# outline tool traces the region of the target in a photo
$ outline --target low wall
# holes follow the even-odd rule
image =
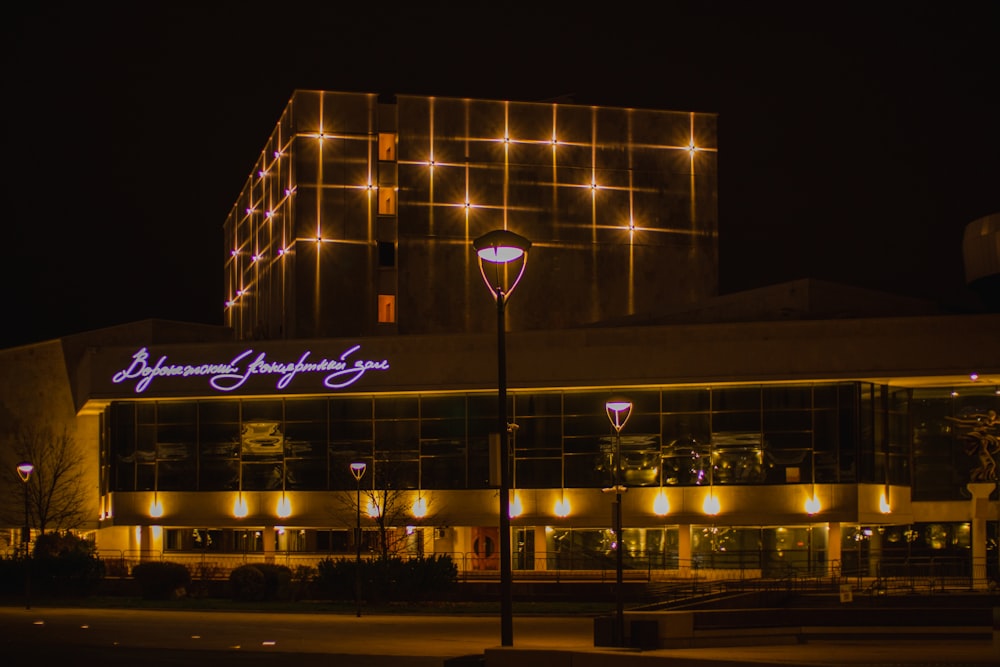
[[[848,607],[826,609],[751,609],[729,610],[630,611],[624,613],[624,639],[621,646],[650,650],[661,648],[689,648],[786,644],[800,643],[813,639],[881,639],[989,639],[993,637],[994,607],[946,608],[901,608],[881,609]],[[594,636],[595,646],[618,646],[614,616],[595,617]]]

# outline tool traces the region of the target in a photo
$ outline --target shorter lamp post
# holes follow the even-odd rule
[[[356,509],[356,530],[355,534],[356,552],[355,582],[356,612],[357,617],[361,617],[361,577],[360,573],[361,563],[361,523],[360,500],[360,482],[365,473],[367,467],[365,462],[352,462],[350,465],[351,474],[355,477],[357,484]]]
[[[19,476],[23,483],[24,509],[24,525],[22,529],[21,542],[24,556],[25,578],[25,608],[30,610],[31,576],[31,563],[29,557],[30,533],[30,517],[28,483],[31,476],[34,470],[34,465],[29,462],[22,462],[17,465],[17,471]]]
[[[615,483],[613,489],[616,499],[614,505],[614,530],[616,550],[616,642],[619,646],[623,646],[625,633],[623,591],[623,533],[621,499],[622,492],[628,490],[621,484],[621,431],[630,416],[632,405],[631,400],[616,397],[606,401],[606,409],[610,422],[616,433],[616,441],[614,459],[614,477]]]

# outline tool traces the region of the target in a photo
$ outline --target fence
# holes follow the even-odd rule
[[[763,590],[788,593],[797,591],[832,590],[847,584],[857,595],[885,595],[923,592],[927,593],[984,589],[997,590],[997,580],[987,576],[987,563],[959,557],[872,560],[862,569],[852,564],[850,571],[843,570],[841,562],[835,561],[824,566],[769,568],[755,567],[753,559],[741,559],[744,564],[733,567],[711,567],[702,557],[684,561],[674,558],[658,564],[664,567],[652,567],[653,559],[644,559],[643,568],[631,567],[622,570],[623,582],[645,584],[661,599],[725,591]],[[114,551],[101,549],[97,555],[104,561],[107,577],[127,577],[138,562],[156,560],[182,563],[188,567],[194,580],[226,580],[233,569],[248,563],[270,563],[288,566],[298,578],[305,579],[324,560],[354,560],[357,554],[302,553],[290,552],[226,554],[210,553]],[[512,580],[555,583],[586,582],[613,583],[618,580],[616,567],[594,567],[591,559],[569,561],[561,554],[564,567],[539,569],[512,569]],[[499,581],[498,569],[474,569],[481,561],[481,556],[467,552],[447,554],[456,564],[461,582]],[[539,553],[536,563],[557,562],[548,558],[549,554]],[[363,560],[374,558],[374,554],[364,554]],[[403,559],[417,557],[402,555]]]

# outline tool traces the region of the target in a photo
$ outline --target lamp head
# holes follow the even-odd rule
[[[632,408],[632,403],[629,399],[622,397],[613,397],[606,402],[606,408],[609,419],[616,432],[620,432],[625,425],[630,416]]]
[[[367,466],[365,462],[352,462],[350,465],[350,469],[353,475],[357,481],[360,481],[363,476],[364,476]]]
[[[30,477],[34,470],[34,465],[29,462],[22,462],[17,465],[17,471],[20,478],[23,482],[27,483]]]
[[[499,229],[488,232],[473,241],[473,246],[479,258],[481,273],[485,282],[495,297],[511,293],[523,275],[531,242],[527,239],[506,229]],[[513,279],[509,278],[508,267],[512,271]]]

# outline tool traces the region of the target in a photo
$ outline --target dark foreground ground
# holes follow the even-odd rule
[[[594,642],[595,617],[591,612],[575,614],[530,614],[514,612],[514,647],[499,647],[499,617],[494,613],[390,613],[298,612],[66,607],[48,606],[44,601],[27,608],[12,605],[0,606],[0,645],[4,664],[13,667],[58,664],[110,667],[163,667],[185,665],[220,667],[296,666],[357,667],[722,667],[781,665],[813,665],[975,667],[1000,665],[1000,638],[921,639],[894,640],[890,637],[825,640],[773,644],[649,650],[595,647]]]

